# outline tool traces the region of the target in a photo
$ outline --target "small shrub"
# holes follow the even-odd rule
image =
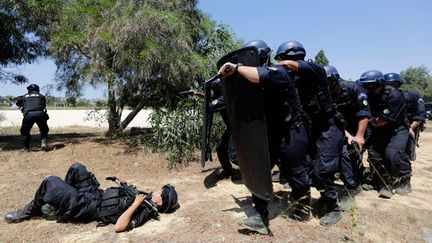
[[[194,159],[193,155],[196,149],[201,147],[201,132],[203,121],[202,102],[195,99],[185,98],[179,102],[177,106],[173,109],[158,109],[151,113],[149,118],[153,131],[153,136],[150,143],[159,151],[166,153],[169,166],[174,166],[178,163],[182,163]],[[212,141],[216,141],[216,137],[219,137],[223,129],[220,118],[216,114],[213,124]]]

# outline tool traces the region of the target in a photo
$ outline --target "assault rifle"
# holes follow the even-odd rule
[[[20,100],[25,96],[16,96],[12,98],[10,98],[10,101],[16,101]]]
[[[146,196],[144,200],[145,205],[141,205],[144,206],[147,210],[148,208],[149,215],[153,216],[157,218],[159,217],[158,210],[154,204],[151,200],[151,198],[147,198],[148,193],[137,190],[135,186],[131,185],[129,185],[125,182],[120,182],[119,184],[119,180],[116,176],[112,176],[110,177],[106,177],[106,180],[109,180],[115,182],[119,187],[123,189],[126,194],[131,197],[135,197],[140,194],[145,194]]]
[[[353,140],[352,143],[352,147],[353,145],[354,150],[358,157],[361,162],[362,160],[362,154],[360,150],[360,148],[357,142]]]

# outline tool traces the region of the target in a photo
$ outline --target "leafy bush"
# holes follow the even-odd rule
[[[159,151],[167,154],[166,160],[167,159],[170,167],[174,166],[178,163],[186,162],[194,159],[194,152],[201,147],[201,132],[203,121],[202,114],[203,116],[202,102],[195,99],[186,98],[181,100],[175,108],[171,109],[158,109],[151,113],[149,118],[153,131],[153,136],[150,143]],[[216,114],[214,121],[212,136],[212,141],[216,141],[220,136],[224,128],[224,126],[220,118]]]

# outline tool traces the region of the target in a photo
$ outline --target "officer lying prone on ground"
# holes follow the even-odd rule
[[[108,188],[102,191],[99,187],[100,184],[91,172],[87,171],[86,167],[79,163],[74,163],[69,169],[64,181],[56,176],[50,176],[43,181],[36,192],[33,200],[23,208],[17,211],[10,212],[5,215],[5,220],[10,223],[14,223],[40,216],[55,219],[59,222],[83,222],[98,221],[100,225],[115,224],[114,228],[116,232],[120,232],[133,229],[142,225],[150,219],[159,217],[158,213],[170,213],[178,207],[177,198],[177,193],[173,186],[166,184],[161,189],[148,193],[136,190],[135,186],[129,185],[125,182],[114,177],[109,177],[106,179],[118,182],[119,186]]]

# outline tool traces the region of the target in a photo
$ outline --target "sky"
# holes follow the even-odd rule
[[[306,58],[313,59],[319,50],[323,49],[331,65],[335,66],[343,78],[357,80],[363,72],[374,69],[384,72],[399,72],[411,66],[415,67],[423,65],[432,71],[432,0],[412,0],[408,1],[396,0],[329,0],[325,1],[259,0],[199,0],[198,8],[207,14],[217,23],[226,24],[232,28],[236,38],[241,39],[245,42],[256,39],[264,40],[275,52],[279,45],[288,40],[296,40],[303,44],[307,53]],[[38,83],[41,87],[55,82],[55,66],[51,59],[43,59],[34,64],[18,66],[10,69],[26,75],[31,83]],[[0,84],[1,95],[18,95],[26,92],[25,85]],[[105,86],[95,88],[87,87],[84,93],[84,98],[105,98],[107,90]],[[55,95],[62,96],[65,92],[54,92]]]

